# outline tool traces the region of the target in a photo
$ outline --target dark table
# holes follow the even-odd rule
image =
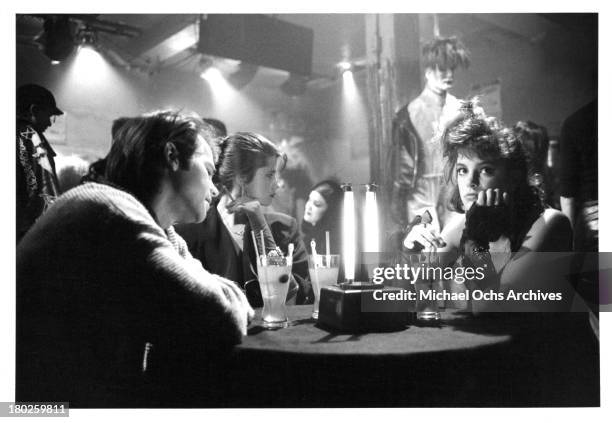
[[[249,333],[219,371],[220,382],[212,405],[222,407],[300,407],[515,406],[599,406],[599,344],[589,328],[587,313],[492,313],[475,317],[461,312],[444,312],[442,323],[435,327],[423,327],[413,323],[400,332],[352,334],[334,332],[318,326],[310,317],[312,305],[288,307],[292,326],[278,330],[265,330],[260,325],[259,315],[249,329]]]

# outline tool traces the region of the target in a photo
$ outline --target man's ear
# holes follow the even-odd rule
[[[33,120],[38,112],[39,110],[39,106],[35,104],[31,104],[28,108],[28,114],[29,112],[28,118],[29,120]]]
[[[167,142],[164,148],[164,157],[167,165],[169,169],[173,171],[177,171],[180,167],[178,150],[173,142]]]

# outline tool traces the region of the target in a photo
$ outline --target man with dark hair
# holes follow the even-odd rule
[[[16,95],[17,105],[16,154],[17,207],[16,211],[17,225],[17,243],[39,217],[59,194],[59,185],[56,172],[54,158],[56,154],[44,136],[44,131],[53,124],[55,116],[62,115],[63,111],[58,108],[53,94],[44,87],[32,83],[18,87]]]
[[[443,191],[443,164],[441,134],[447,122],[453,119],[460,107],[459,101],[448,92],[454,81],[454,72],[457,67],[467,68],[469,64],[468,53],[463,44],[454,37],[444,38],[437,38],[423,46],[425,86],[421,94],[407,105],[402,106],[395,115],[393,121],[393,145],[398,149],[392,200],[393,220],[403,227],[417,216],[428,210],[434,218],[433,223],[439,228],[444,222]]]
[[[202,120],[211,127],[214,131],[217,138],[223,138],[227,136],[227,130],[226,126],[222,121],[215,118],[203,118]]]
[[[92,166],[91,182],[83,184],[60,196],[32,227],[17,246],[16,278],[16,398],[20,401],[66,401],[77,407],[134,407],[146,404],[189,404],[216,393],[207,366],[215,358],[223,357],[246,333],[247,324],[253,313],[244,294],[234,282],[208,272],[188,251],[186,243],[174,230],[174,224],[202,222],[217,191],[211,182],[217,150],[216,140],[200,118],[171,111],[161,111],[125,119],[114,126],[112,146],[102,165]]]
[[[227,135],[227,129],[225,124],[221,120],[214,118],[202,118],[202,121],[207,125],[218,141],[221,144],[223,140]],[[212,178],[214,185],[218,187],[220,186],[220,182],[218,173],[215,173]],[[215,166],[218,168],[220,164],[221,157],[218,157]]]

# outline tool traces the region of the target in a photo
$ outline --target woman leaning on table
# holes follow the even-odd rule
[[[404,240],[404,247],[415,250],[420,248],[441,253],[445,264],[454,263],[456,267],[482,268],[484,276],[480,281],[476,278],[466,281],[464,286],[455,282],[448,284],[449,289],[502,293],[506,299],[510,291],[519,292],[538,291],[563,293],[563,300],[545,303],[556,309],[564,309],[571,301],[572,293],[564,278],[561,254],[552,255],[536,254],[544,252],[570,252],[572,235],[568,219],[557,210],[544,207],[535,189],[529,185],[527,159],[520,143],[509,129],[505,128],[494,118],[488,117],[471,100],[463,104],[462,114],[444,133],[443,140],[446,163],[446,180],[452,187],[449,208],[459,213],[439,233],[424,224],[414,225]],[[471,302],[472,311],[515,310],[529,310],[534,303],[527,301],[494,302],[481,300]]]
[[[192,254],[210,271],[236,281],[245,291],[250,304],[257,307],[263,305],[257,277],[257,269],[253,239],[257,240],[259,253],[262,254],[262,234],[266,252],[279,248],[287,256],[289,243],[294,244],[292,272],[287,302],[301,304],[311,301],[311,287],[308,275],[307,253],[301,238],[295,219],[282,213],[264,212],[263,208],[270,205],[278,187],[277,178],[287,159],[272,142],[259,134],[243,132],[230,135],[223,142],[219,168],[219,176],[221,183],[221,195],[213,203],[204,221],[200,224],[178,226],[177,230],[185,239]]]

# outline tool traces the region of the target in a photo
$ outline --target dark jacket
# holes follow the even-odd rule
[[[408,197],[415,185],[418,175],[420,152],[420,138],[410,118],[408,107],[405,105],[398,110],[393,119],[392,126],[392,146],[389,152],[388,163],[390,167],[390,174],[393,180],[388,186],[392,186],[391,199],[391,213],[393,221],[401,227],[405,227],[408,223],[408,218],[405,205]]]
[[[234,281],[245,290],[248,300],[253,307],[260,307],[263,303],[257,280],[257,269],[250,226],[247,221],[245,228],[243,251],[238,250],[233,241],[217,210],[217,200],[211,206],[204,221],[198,224],[190,224],[178,225],[174,228],[184,238],[193,257],[200,260],[205,269],[213,273]],[[311,285],[308,274],[308,256],[295,219],[282,213],[265,213],[264,215],[277,245],[286,254],[290,243],[294,243],[292,274],[298,285],[298,290],[295,299],[296,304],[310,303],[313,299]]]
[[[50,205],[59,194],[59,185],[56,173],[54,158],[56,154],[42,133],[36,132],[30,124],[23,120],[17,120],[16,137],[16,210],[17,242],[21,239],[39,217]],[[49,167],[42,164],[44,160],[48,160]]]

